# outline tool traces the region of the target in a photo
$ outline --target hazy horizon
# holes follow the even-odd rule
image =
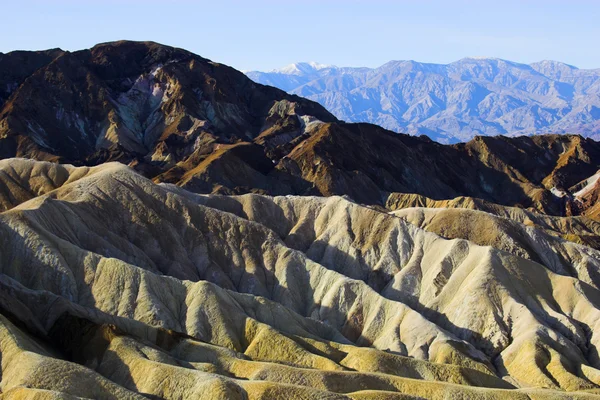
[[[336,0],[321,2],[310,0],[297,4],[287,4],[266,0],[249,3],[238,1],[207,2],[138,0],[77,2],[72,0],[49,2],[26,0],[4,4],[6,18],[1,27],[0,53],[18,50],[38,50],[58,47],[70,51],[88,48],[98,43],[119,40],[147,40],[187,49],[202,56],[242,70],[269,71],[295,62],[310,61],[341,66],[377,67],[391,60],[413,60],[430,63],[445,64],[467,57],[494,57],[526,64],[543,60],[556,60],[584,69],[600,68],[600,54],[590,50],[595,48],[595,39],[600,36],[600,28],[596,22],[600,16],[600,4],[592,1],[505,1],[501,4],[466,1],[445,2],[437,0],[416,3],[405,1],[340,2]]]
[[[325,67],[338,67],[342,68],[346,67],[353,68],[363,68],[376,69],[388,63],[397,62],[415,62],[425,64],[446,65],[454,63],[464,59],[486,59],[490,60],[494,59],[526,65],[547,61],[554,62],[558,62],[583,70],[591,70],[600,69],[600,67],[583,68],[561,60],[555,60],[549,59],[537,60],[530,62],[520,62],[516,60],[511,60],[503,58],[490,56],[473,56],[468,55],[449,62],[440,63],[432,62],[424,62],[420,60],[410,59],[391,59],[380,65],[373,66],[357,65],[344,65],[326,64]],[[261,72],[271,72],[276,70],[280,70],[285,67],[301,63],[311,63],[313,62],[321,64],[318,60],[297,60],[269,70],[243,70],[243,72],[250,72],[254,71]]]

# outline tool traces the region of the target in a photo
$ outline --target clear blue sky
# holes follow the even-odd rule
[[[0,53],[20,49],[41,49],[59,47],[68,50],[88,48],[97,43],[120,39],[149,40],[184,48],[211,59],[241,69],[269,70],[297,61],[315,61],[343,66],[378,66],[390,60],[410,59],[427,62],[447,63],[467,56],[491,56],[522,62],[530,62],[548,59],[563,61],[581,68],[600,68],[600,0],[552,0],[406,1],[300,0],[292,1],[250,0],[176,1],[160,0],[76,0],[10,0],[1,4]]]

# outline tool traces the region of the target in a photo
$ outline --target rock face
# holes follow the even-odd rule
[[[478,135],[514,135],[548,133],[578,133],[598,139],[600,134],[600,69],[584,70],[556,61],[544,61],[528,65],[494,58],[466,58],[446,65],[423,63],[412,61],[391,61],[377,68],[341,68],[316,64],[300,63],[270,72],[247,72],[248,76],[258,83],[271,85],[319,102],[339,118],[351,122],[369,122],[397,132],[424,134],[443,143],[452,143],[469,140]]]
[[[175,162],[187,157],[198,148],[206,149],[205,144],[217,138],[226,143],[233,143],[242,139],[253,139],[267,127],[277,131],[273,126],[288,114],[310,115],[323,121],[334,121],[334,117],[315,103],[284,93],[277,89],[255,84],[239,72],[183,50],[148,42],[124,42],[99,44],[92,49],[73,52],[51,51],[24,55],[20,52],[5,54],[0,60],[0,67],[15,75],[18,68],[20,76],[3,78],[13,91],[0,104],[3,108],[0,114],[0,148],[4,154],[24,155],[82,163],[96,160],[117,159],[130,160],[138,156],[147,156],[155,160]],[[19,69],[23,58],[27,64],[27,68]]]
[[[361,203],[383,206],[391,193],[414,193],[439,200],[446,200],[461,196],[473,197],[508,206],[517,206],[560,216],[585,214],[596,219],[592,194],[576,196],[583,182],[600,170],[600,145],[593,140],[571,135],[546,135],[531,137],[477,137],[468,143],[446,146],[421,137],[396,134],[371,124],[348,124],[339,121],[317,103],[253,82],[241,73],[183,50],[148,42],[115,42],[72,53],[57,50],[3,54],[0,59],[0,78],[9,90],[0,95],[0,158],[21,157],[93,166],[109,161],[121,161],[157,182],[172,183],[198,193],[241,194],[250,192],[273,195],[347,195]],[[300,70],[326,67],[311,65]]]
[[[250,194],[239,196],[199,195],[170,184],[156,184],[118,162],[90,168],[11,158],[0,163],[3,211],[0,215],[0,346],[2,358],[2,396],[6,398],[257,398],[395,399],[402,398],[598,398],[600,383],[600,297],[597,253],[588,247],[557,240],[536,227],[528,227],[477,211],[458,210],[498,219],[499,235],[471,239],[466,228],[491,223],[473,218],[464,219],[465,230],[449,234],[455,239],[445,239],[411,224],[407,220],[434,231],[433,215],[389,214],[336,197],[269,196]],[[543,245],[557,252],[554,259],[544,259]],[[529,246],[536,235],[544,238],[535,241],[540,248]]]

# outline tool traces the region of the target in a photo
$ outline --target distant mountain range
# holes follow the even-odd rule
[[[600,69],[581,69],[557,61],[542,61],[528,65],[495,58],[465,58],[447,65],[405,61],[391,61],[377,68],[357,68],[339,67],[314,63],[297,63],[269,72],[245,72],[255,82],[273,86],[318,102],[339,118],[351,122],[370,122],[394,131],[417,135],[424,134],[442,143],[467,141],[477,135],[526,135],[542,133],[574,133],[600,140]]]

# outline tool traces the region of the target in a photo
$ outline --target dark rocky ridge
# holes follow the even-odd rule
[[[347,195],[362,203],[384,205],[389,194],[394,192],[415,193],[436,199],[470,196],[505,205],[531,208],[558,216],[582,213],[581,206],[568,189],[600,170],[600,145],[595,141],[572,135],[545,135],[530,137],[477,137],[469,142],[450,146],[436,143],[427,138],[396,134],[371,124],[348,124],[339,121],[317,103],[253,82],[240,72],[183,50],[154,43],[121,41],[96,45],[93,49],[78,51],[14,52],[0,55],[0,81],[7,90],[0,94],[0,155],[5,158],[14,156],[92,166],[113,160],[129,164],[157,182],[173,183],[198,192],[239,193]]]

